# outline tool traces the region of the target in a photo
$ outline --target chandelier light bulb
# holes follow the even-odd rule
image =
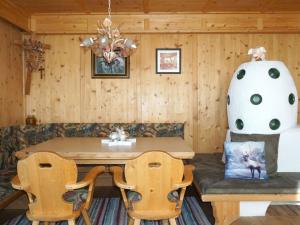
[[[102,36],[104,37],[100,37],[99,42],[100,46],[104,47],[108,45],[109,44],[109,40],[107,36]]]
[[[135,44],[134,43],[132,39],[126,38],[124,42],[124,45],[128,48],[136,48]],[[133,47],[134,45],[135,47]]]
[[[80,45],[82,47],[88,47],[93,45],[94,43],[94,42],[93,38],[89,37],[87,38],[85,38]]]

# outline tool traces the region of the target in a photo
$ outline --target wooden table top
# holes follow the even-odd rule
[[[77,164],[122,164],[126,162],[126,160],[134,158],[147,151],[154,150],[159,150],[167,152],[175,158],[186,159],[191,159],[195,155],[192,149],[181,137],[158,137],[154,138],[150,137],[146,137],[136,138],[136,143],[134,143],[130,146],[109,146],[101,143],[101,138],[95,137],[58,137],[39,144],[28,147],[16,153],[16,155],[19,159],[24,157],[33,152],[44,151],[48,151],[55,152],[64,157],[76,160]]]

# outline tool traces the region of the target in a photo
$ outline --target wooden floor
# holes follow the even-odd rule
[[[244,217],[237,220],[231,225],[300,225],[300,205],[282,205],[278,206],[273,205],[268,208],[266,217]],[[25,208],[24,201],[26,201],[26,196],[22,196],[19,200],[14,203],[9,207],[3,210],[0,210],[0,225],[9,219],[10,219],[25,212]],[[95,188],[94,197],[121,197],[118,189],[114,187],[102,187],[100,188]],[[196,193],[195,188],[188,188],[187,195],[195,195],[199,200],[201,206],[203,210],[207,216],[212,225],[214,223],[214,219],[212,215],[212,209],[210,204],[201,202]]]

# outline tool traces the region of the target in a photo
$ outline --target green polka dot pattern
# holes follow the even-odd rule
[[[292,106],[294,104],[295,100],[295,96],[292,92],[289,96],[289,102]]]
[[[269,127],[273,130],[277,130],[280,126],[280,121],[277,119],[272,119],[269,124]]]
[[[237,79],[241,80],[245,75],[246,73],[247,72],[243,69],[239,71],[237,75]]]
[[[237,129],[242,130],[244,126],[244,124],[242,120],[241,119],[237,119],[236,121],[236,125]]]
[[[275,79],[279,78],[280,74],[280,72],[275,68],[271,68],[268,72],[270,77],[274,79]]]
[[[251,103],[255,105],[259,105],[262,101],[262,99],[261,95],[257,94],[253,94],[250,99]]]

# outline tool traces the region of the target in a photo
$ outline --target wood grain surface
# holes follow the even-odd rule
[[[100,138],[88,137],[73,137],[69,138],[57,138],[35,145],[29,147],[17,152],[16,154],[18,158],[24,158],[29,153],[44,151],[56,152],[57,154],[70,159],[79,160],[82,162],[90,163],[90,161],[100,164],[117,164],[123,162],[125,164],[126,160],[135,158],[144,152],[152,150],[164,151],[176,158],[185,159],[191,159],[194,155],[194,153],[190,147],[185,143],[183,139],[176,137],[145,138],[137,138],[135,143],[130,146],[108,146],[108,144],[102,144]]]
[[[40,40],[52,46],[51,50],[46,52],[46,74],[44,79],[40,79],[39,74],[33,74],[31,93],[26,99],[26,108],[27,114],[35,114],[40,123],[61,122],[80,122],[84,123],[95,122],[185,122],[185,140],[197,152],[217,152],[222,151],[227,127],[226,98],[229,85],[232,75],[240,64],[250,60],[247,54],[248,49],[257,46],[263,46],[267,49],[266,60],[279,60],[284,62],[290,70],[300,94],[300,61],[299,57],[300,41],[300,34],[139,34],[127,36],[137,40],[139,46],[136,52],[130,57],[130,79],[91,79],[91,59],[90,52],[79,48],[79,38],[86,35],[39,35]],[[160,47],[173,48],[182,48],[182,73],[178,75],[163,75],[155,74],[155,49]]]
[[[22,34],[20,30],[12,25],[0,19],[0,84],[0,127],[5,126],[20,124],[22,124],[24,120],[24,110],[23,87],[23,72],[22,53],[22,49],[18,46],[14,44],[14,40],[22,40]]]

